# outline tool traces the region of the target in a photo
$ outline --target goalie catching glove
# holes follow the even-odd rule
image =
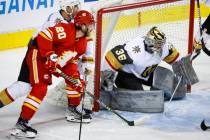
[[[56,71],[57,68],[60,68],[59,64],[57,63],[58,59],[58,55],[53,52],[51,52],[46,55],[47,61],[46,59],[45,67],[48,71],[52,73]]]

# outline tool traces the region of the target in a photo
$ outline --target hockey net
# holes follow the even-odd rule
[[[153,0],[149,1],[141,0],[114,0],[110,1],[102,0],[97,3],[92,10],[96,17],[96,33],[95,40],[96,44],[95,59],[95,71],[93,75],[89,77],[88,82],[89,83],[87,89],[91,92],[98,98],[100,97],[101,76],[101,72],[109,68],[105,65],[104,58],[106,52],[113,47],[117,45],[122,44],[128,40],[133,38],[137,36],[145,36],[148,31],[151,27],[156,26],[160,28],[166,35],[168,41],[172,43],[181,53],[183,55],[185,55],[192,52],[193,33],[194,19],[194,0]],[[59,105],[66,105],[67,101],[62,88],[65,85],[61,83],[50,89],[49,98],[54,104]],[[93,111],[99,111],[99,106],[95,101]],[[91,102],[87,100],[89,103]]]
[[[116,6],[105,8],[100,9],[97,13],[97,18],[96,41],[96,56],[94,84],[94,93],[97,98],[101,97],[100,96],[100,86],[101,72],[108,68],[105,62],[105,54],[108,50],[117,45],[122,44],[128,40],[136,37],[137,36],[145,36],[151,27],[156,26],[160,28],[166,35],[167,41],[172,43],[181,53],[181,55],[185,55],[192,52],[193,33],[194,19],[194,1],[192,0],[176,1],[178,0],[152,0],[150,1],[144,1],[132,3],[124,4]],[[94,110],[97,111],[99,110],[99,105],[95,102],[94,106]]]

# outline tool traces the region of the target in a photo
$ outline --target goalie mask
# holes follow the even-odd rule
[[[144,41],[146,51],[147,51],[152,54],[158,54],[160,57],[162,53],[162,48],[166,42],[166,39],[165,34],[156,27],[152,27],[154,28],[151,28],[149,32],[147,34]]]
[[[60,9],[62,9],[64,11],[73,18],[77,12],[81,9],[81,4],[79,0],[60,0]]]

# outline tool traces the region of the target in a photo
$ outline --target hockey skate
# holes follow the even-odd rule
[[[77,110],[77,108],[73,106],[69,106],[67,109],[66,114],[66,120],[70,122],[74,122],[79,123],[81,120],[81,112]],[[89,110],[84,110],[85,113],[82,113],[82,122],[85,123],[90,123],[92,118],[91,115],[92,112],[90,111],[89,113]]]
[[[93,114],[92,110],[86,109],[84,107],[84,112],[85,114],[90,116],[90,119],[92,119],[92,114]]]
[[[16,138],[35,138],[37,134],[37,130],[34,129],[28,125],[28,121],[24,120],[21,118],[19,118],[18,121],[13,129],[11,130],[10,135],[15,137]]]

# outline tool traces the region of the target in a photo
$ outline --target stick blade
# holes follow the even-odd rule
[[[134,126],[134,121],[130,121],[128,122],[127,122],[129,126]]]
[[[134,121],[134,124],[135,126],[144,124],[145,123],[150,119],[150,116],[148,115],[146,115]]]
[[[206,131],[208,127],[205,125],[205,120],[203,120],[200,125],[200,128],[204,131]]]

